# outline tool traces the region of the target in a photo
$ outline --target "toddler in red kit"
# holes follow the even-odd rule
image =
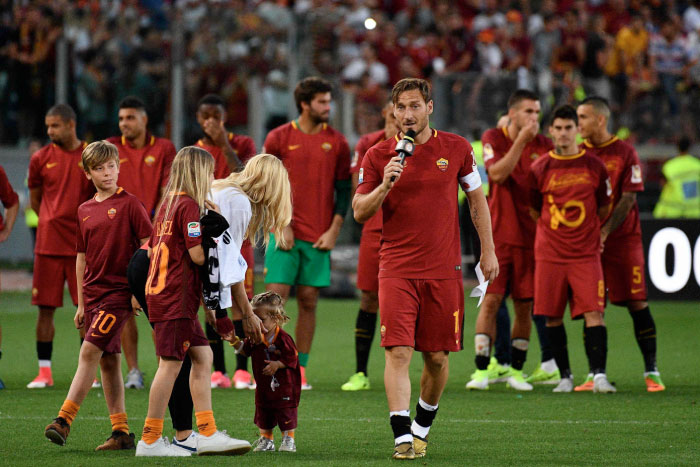
[[[257,383],[255,401],[256,409],[254,422],[260,430],[260,438],[256,441],[254,451],[275,451],[273,428],[278,425],[283,436],[279,451],[296,452],[294,433],[297,426],[297,408],[299,403],[301,390],[301,376],[297,348],[291,336],[280,328],[290,320],[284,310],[281,296],[273,292],[265,292],[255,296],[251,303],[254,313],[261,319],[266,331],[262,344],[255,344],[247,338],[242,342],[235,337],[233,344],[237,352],[251,357],[254,376]]]

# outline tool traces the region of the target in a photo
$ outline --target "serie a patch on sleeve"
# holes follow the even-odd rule
[[[187,226],[187,232],[189,237],[199,237],[201,236],[201,232],[200,223],[198,222],[189,222]]]

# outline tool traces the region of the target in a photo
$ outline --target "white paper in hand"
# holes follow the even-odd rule
[[[481,305],[487,289],[489,282],[490,281],[486,280],[480,267],[480,262],[476,265],[475,269],[476,277],[477,275],[478,285],[470,292],[470,297],[479,297],[477,307]]]

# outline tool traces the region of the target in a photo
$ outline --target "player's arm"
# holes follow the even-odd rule
[[[524,148],[537,134],[539,130],[539,124],[535,122],[529,124],[521,129],[507,153],[501,158],[492,164],[487,168],[487,172],[491,181],[499,184],[505,182],[512,172],[517,164],[522,154]]]
[[[495,252],[495,247],[492,234],[492,228],[490,214],[487,202],[481,186],[466,192],[467,200],[469,204],[471,217],[473,224],[477,231],[481,244],[481,250],[480,265],[485,278],[491,282],[499,275],[499,267]]]
[[[205,257],[204,250],[201,244],[192,247],[187,250],[191,259],[196,265],[201,266],[205,264]]]
[[[334,215],[329,229],[321,235],[313,245],[313,247],[323,251],[332,250],[334,247],[344,221],[350,202],[351,185],[352,185],[351,179],[346,179],[342,180],[336,180],[334,188],[335,196],[335,200]]]
[[[354,213],[354,217],[357,222],[363,223],[370,219],[379,209],[390,191],[400,178],[403,168],[400,156],[394,156],[384,168],[384,176],[381,183],[373,190],[368,194],[356,193],[353,198],[352,205]],[[396,177],[393,181],[391,177]]]
[[[84,276],[86,267],[85,252],[78,252],[76,259],[76,274],[77,284],[78,306],[74,318],[74,322],[77,329],[81,328],[84,324],[84,307],[83,284]]]
[[[19,202],[15,202],[11,207],[5,207],[5,215],[4,226],[2,230],[0,230],[0,243],[6,241],[10,234],[12,230],[16,220],[18,214],[19,208]]]
[[[34,210],[37,215],[39,215],[39,213],[42,197],[42,191],[41,187],[30,188],[30,203],[32,210]]]
[[[636,202],[636,192],[623,192],[619,202],[615,205],[609,218],[601,228],[601,235],[604,239],[621,225]],[[611,206],[608,204],[599,208],[598,214],[602,221],[606,218]],[[603,208],[607,211],[605,217],[600,215]]]
[[[222,151],[227,161],[227,165],[232,172],[236,172],[243,168],[244,164],[238,157],[228,141],[228,138],[226,138],[223,145],[221,147]]]

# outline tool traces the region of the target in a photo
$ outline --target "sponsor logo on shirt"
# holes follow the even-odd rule
[[[297,145],[288,145],[288,150],[292,151],[297,149],[302,146],[299,144],[295,144]]]
[[[107,212],[109,218],[112,219],[115,217],[117,210],[114,208],[110,208]]]
[[[327,152],[331,150],[332,148],[332,144],[328,142],[324,142],[321,146],[322,149]]]
[[[59,163],[53,162],[51,162],[46,164],[47,169],[50,169],[57,165]]]
[[[436,161],[437,168],[441,171],[446,173],[448,166],[448,160],[443,158],[441,158]]]
[[[545,191],[552,191],[556,189],[577,185],[582,184],[590,184],[589,172],[582,172],[578,173],[568,173],[562,174],[558,179],[556,173],[553,173],[546,187]]]
[[[638,165],[633,165],[632,168],[631,179],[631,183],[641,183],[642,181],[642,176],[641,167]]]
[[[200,237],[201,235],[200,223],[198,222],[189,222],[187,228],[189,237]]]
[[[484,162],[488,161],[494,157],[494,152],[491,144],[489,143],[488,143],[484,145],[483,150],[483,156]]]
[[[611,174],[617,171],[618,169],[618,161],[615,159],[611,159],[613,160],[609,160],[605,161],[605,166],[608,173]]]
[[[156,162],[156,158],[152,155],[147,155],[144,159],[144,163],[148,166],[150,167],[151,166]]]
[[[359,172],[358,183],[359,184],[363,183],[364,177],[364,170],[362,167]]]

